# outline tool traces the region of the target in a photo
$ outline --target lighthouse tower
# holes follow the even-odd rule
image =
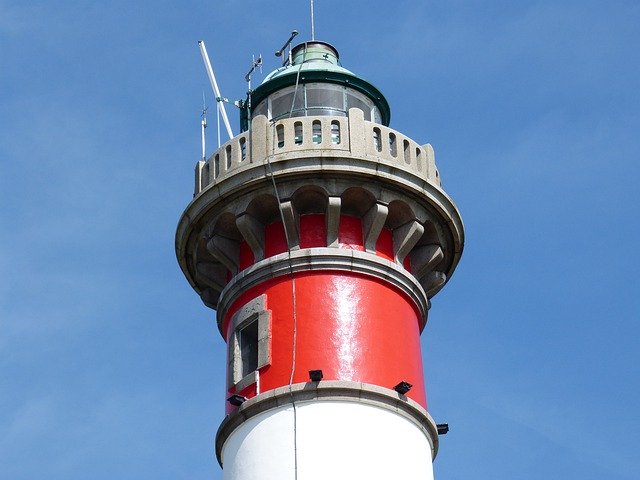
[[[451,276],[463,251],[463,223],[455,205],[442,188],[431,145],[418,143],[390,127],[390,107],[379,89],[340,65],[338,51],[326,42],[310,41],[292,48],[287,62],[251,93],[243,114],[244,131],[219,148],[208,160],[197,162],[195,196],[180,219],[176,236],[176,253],[183,272],[206,306],[216,310],[218,328],[227,345],[226,416],[216,434],[215,450],[226,480],[433,478],[432,462],[438,450],[438,428],[427,409],[420,342],[432,299]]]

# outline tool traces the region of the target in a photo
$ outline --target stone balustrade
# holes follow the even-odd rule
[[[362,110],[350,109],[348,117],[327,116],[286,118],[273,122],[261,115],[253,119],[250,131],[244,132],[224,144],[206,161],[199,161],[196,166],[195,197],[211,185],[219,183],[240,172],[264,165],[267,161],[273,164],[293,159],[306,159],[316,157],[324,159],[344,159],[355,158],[366,163],[371,162],[374,169],[380,164],[407,172],[436,186],[441,186],[432,145],[421,145],[397,131],[385,126],[364,120]]]

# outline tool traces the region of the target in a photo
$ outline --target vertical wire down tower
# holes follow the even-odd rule
[[[431,299],[451,276],[462,254],[464,235],[462,220],[455,205],[442,188],[431,145],[420,145],[389,126],[390,110],[386,99],[374,86],[339,65],[337,49],[326,43],[312,40],[292,48],[292,62],[270,74],[251,95],[250,128],[220,147],[207,161],[197,162],[195,196],[180,219],[176,235],[176,253],[184,274],[207,306],[217,310],[217,325],[228,346],[227,414],[216,435],[216,453],[226,480],[278,479],[433,478],[432,462],[438,450],[438,430],[427,410],[419,336],[426,324]]]

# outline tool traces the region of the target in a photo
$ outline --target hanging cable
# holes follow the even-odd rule
[[[307,42],[304,43],[303,57],[298,69],[296,76],[296,79],[292,101],[291,108],[290,107],[288,118],[291,118],[294,110],[299,84],[300,75],[302,67],[306,59],[307,47]]]
[[[297,307],[296,282],[291,255],[291,246],[289,237],[285,223],[285,217],[272,166],[271,159],[275,156],[276,134],[275,121],[271,118],[270,125],[272,134],[271,151],[267,158],[267,171],[272,183],[284,232],[289,262],[289,267],[292,289],[292,319],[293,323],[292,340],[292,360],[290,376],[288,385],[293,411],[294,458],[294,479],[298,479],[297,427],[297,408],[294,398],[292,388],[296,367],[297,335]],[[293,98],[288,117],[291,118],[299,85],[300,73],[301,69],[306,57],[307,43],[305,42],[303,57],[297,72]]]
[[[294,446],[294,479],[298,479],[297,429],[297,408],[293,396],[292,387],[296,364],[297,336],[297,315],[296,292],[296,283],[291,254],[290,240],[285,223],[285,218],[281,200],[276,183],[271,162],[271,157],[275,156],[275,144],[276,140],[275,127],[275,123],[272,122],[272,152],[267,157],[268,174],[271,180],[278,205],[281,220],[285,236],[285,240],[287,245],[287,251],[289,262],[289,266],[292,289],[292,318],[293,322],[292,343],[292,363],[289,381],[289,392],[293,409],[293,424]]]

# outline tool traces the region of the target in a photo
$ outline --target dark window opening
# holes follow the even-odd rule
[[[331,135],[332,143],[335,144],[341,144],[340,126],[339,122],[335,120],[331,122]]]
[[[301,122],[295,122],[294,125],[294,143],[297,145],[301,145],[303,142],[303,126]]]
[[[313,143],[318,144],[322,143],[322,126],[320,121],[316,120],[312,122],[312,137]]]
[[[214,160],[214,169],[213,178],[216,179],[217,179],[220,173],[220,159],[219,154],[216,154]]]
[[[373,137],[374,147],[377,152],[381,152],[382,150],[381,136],[381,132],[379,128],[375,127],[373,130]]]
[[[239,330],[239,339],[242,369],[242,377],[243,377],[258,369],[258,320],[257,318]]]
[[[284,147],[285,142],[284,139],[284,125],[280,124],[276,126],[277,142],[278,149]]]
[[[232,149],[231,145],[228,145],[226,148],[226,167],[228,170],[231,166],[232,162]]]
[[[246,137],[245,139],[244,137],[240,139],[241,160],[242,161],[244,161],[246,158]]]

